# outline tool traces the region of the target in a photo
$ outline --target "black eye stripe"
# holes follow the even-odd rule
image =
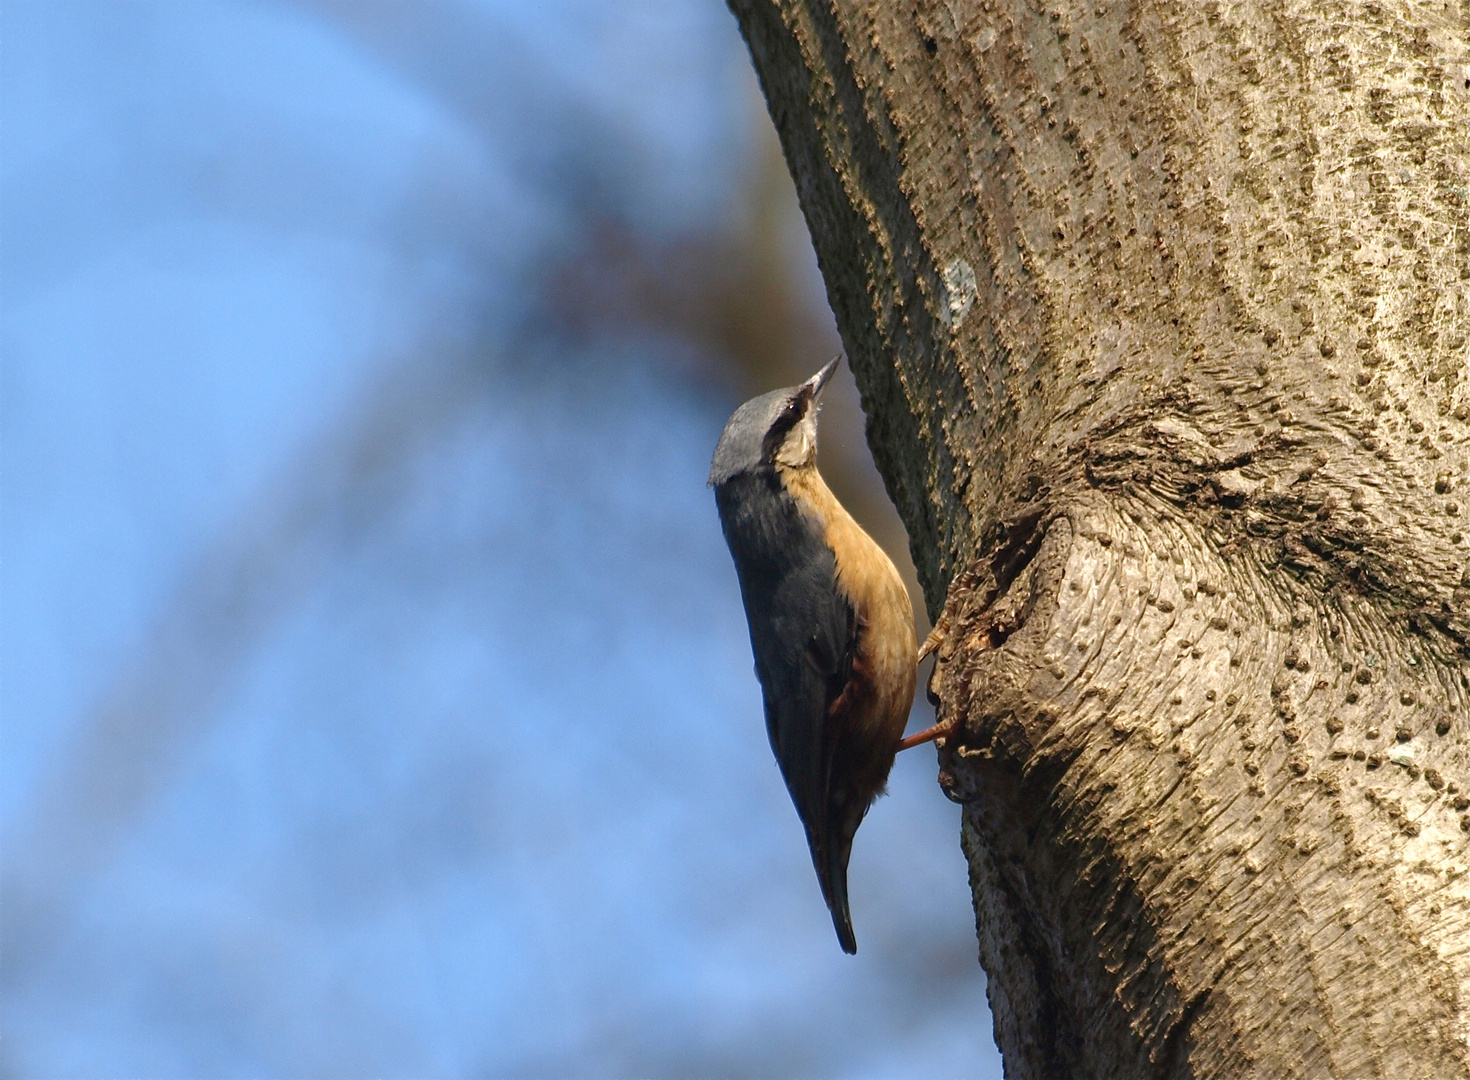
[[[803,418],[810,402],[803,396],[798,396],[788,402],[768,431],[763,441],[762,456],[768,461],[776,454],[788,434]]]

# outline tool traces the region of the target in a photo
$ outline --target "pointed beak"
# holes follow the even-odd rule
[[[837,368],[841,360],[840,354],[830,361],[807,381],[807,386],[811,387],[811,398],[816,398],[820,393]]]

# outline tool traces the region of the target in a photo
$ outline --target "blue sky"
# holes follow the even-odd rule
[[[716,3],[19,3],[1,7],[0,458],[4,484],[0,532],[0,832],[6,912],[0,1071],[9,1076],[999,1076],[958,843],[958,812],[936,790],[932,751],[906,753],[855,845],[851,885],[860,956],[840,953],[765,738],[739,597],[703,476],[739,379],[666,329],[560,334],[554,267],[577,253],[591,218],[610,218],[652,246],[730,228],[764,124],[733,19]],[[822,296],[806,253],[797,270],[807,304]]]

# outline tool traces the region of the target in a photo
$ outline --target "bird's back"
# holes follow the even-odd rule
[[[826,727],[829,707],[849,681],[857,627],[855,614],[836,586],[836,560],[819,526],[784,488],[773,470],[743,472],[715,488],[723,528],[735,563],[746,610],[756,670],[762,689],[769,740],[790,794],[809,835],[826,833],[829,751]]]
[[[819,882],[844,951],[855,952],[845,876],[853,837],[869,807],[885,786],[913,698],[916,648],[909,595],[890,559],[838,503],[814,467],[777,467],[745,471],[715,486],[717,505],[740,580],[772,748],[805,830]]]

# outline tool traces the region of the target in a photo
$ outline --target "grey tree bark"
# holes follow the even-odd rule
[[[959,725],[940,747],[940,783],[959,802],[997,1038],[1010,1076],[1470,1076],[1470,371],[1470,2],[1119,2],[1115,0],[731,0],[768,98],[869,417],[869,442],[906,525],[931,614],[949,629],[930,687],[941,716]]]

